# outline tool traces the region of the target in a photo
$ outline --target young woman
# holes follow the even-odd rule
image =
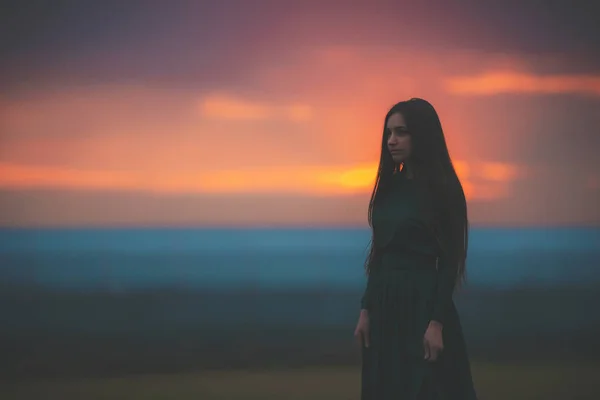
[[[373,233],[366,266],[368,277],[355,334],[362,346],[362,400],[408,400],[425,399],[476,400],[467,352],[458,315],[452,298],[455,287],[464,279],[468,240],[467,206],[462,186],[451,162],[439,117],[431,104],[421,99],[412,99],[394,105],[386,115],[378,174],[369,206],[368,218]]]

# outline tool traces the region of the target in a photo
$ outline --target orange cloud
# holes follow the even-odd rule
[[[460,160],[455,160],[457,161],[453,161],[453,164],[457,174],[461,180],[466,179],[468,179],[470,175],[470,170],[469,165],[467,162]]]
[[[62,87],[55,91],[34,91],[0,102],[0,123],[3,129],[0,156],[0,189],[40,188],[94,191],[90,198],[100,198],[104,192],[132,191],[157,194],[199,194],[201,199],[206,194],[224,194],[223,198],[238,200],[259,197],[272,198],[292,192],[291,198],[313,196],[316,205],[341,195],[356,199],[361,217],[365,199],[371,191],[379,156],[382,124],[386,109],[396,101],[414,96],[425,97],[434,103],[442,119],[450,148],[458,157],[455,166],[470,201],[498,199],[510,196],[512,181],[520,177],[510,165],[475,162],[478,154],[507,140],[498,135],[479,140],[481,129],[477,118],[464,118],[461,103],[447,93],[441,83],[454,73],[472,74],[477,71],[501,67],[507,70],[522,70],[523,66],[475,55],[432,54],[393,47],[320,47],[301,48],[300,57],[269,64],[255,70],[254,85],[276,97],[245,97],[248,87],[216,92],[200,99],[196,93],[174,89],[121,86]],[[258,218],[253,211],[232,211],[217,203],[211,211],[210,220]],[[182,216],[181,211],[174,209],[164,218],[178,221]],[[222,139],[233,130],[245,132],[229,142]],[[291,121],[284,132],[274,121]],[[283,213],[280,221],[291,221],[298,217]],[[318,205],[302,214],[318,214]],[[406,64],[406,53],[419,62]],[[337,212],[343,213],[348,203],[343,203]],[[54,218],[62,218],[54,211],[47,211]],[[344,218],[353,219],[349,212]]]
[[[512,195],[511,186],[517,179],[521,179],[529,174],[525,166],[508,163],[498,162],[473,162],[468,170],[473,170],[468,176],[475,181],[475,185],[467,179],[463,180],[463,186],[465,186],[465,192],[468,199],[484,200],[489,201],[510,197]]]
[[[594,75],[536,75],[514,72],[491,72],[473,76],[459,77],[452,77],[445,80],[445,87],[448,92],[457,95],[478,95],[482,96],[509,93],[527,93],[554,94],[573,93],[600,96],[600,76]]]
[[[311,120],[313,112],[310,106],[302,104],[294,104],[281,106],[248,100],[233,96],[218,94],[213,94],[203,99],[200,104],[200,109],[203,116],[216,119],[237,120],[253,120],[257,121],[282,118],[297,122]]]
[[[252,168],[233,170],[159,173],[143,172],[84,170],[71,168],[31,166],[2,163],[0,167],[0,187],[9,188],[54,188],[88,190],[128,190],[170,193],[200,193],[223,194],[260,193],[298,193],[318,195],[334,195],[361,192],[371,187],[375,176],[376,167],[352,166],[345,167],[313,166],[266,168]]]
[[[256,168],[245,168],[229,170],[160,173],[148,171],[107,171],[54,167],[29,166],[4,163],[0,165],[0,188],[54,188],[84,190],[116,190],[170,193],[242,194],[277,193],[295,193],[307,195],[340,195],[369,193],[373,186],[377,168],[377,163],[341,166],[308,166]],[[488,199],[497,194],[502,197],[506,192],[506,186],[515,176],[507,174],[501,175],[494,168],[487,181],[475,184],[466,178],[469,165],[463,161],[456,161],[456,168],[462,180],[466,195],[469,200]]]
[[[473,184],[467,181],[467,184],[463,183],[465,194],[468,200],[489,201],[500,200],[498,199],[510,197],[511,193],[510,186],[505,184],[497,184],[486,182],[480,182],[476,185]]]
[[[513,181],[519,174],[519,170],[517,166],[510,164],[506,163],[492,162],[483,162],[479,169],[479,176],[487,180],[491,181],[506,182]]]
[[[136,186],[136,178],[130,174],[113,172],[109,171],[86,170],[58,167],[43,167],[0,163],[0,187],[9,188],[36,188],[43,187],[77,189],[124,189],[131,188]]]

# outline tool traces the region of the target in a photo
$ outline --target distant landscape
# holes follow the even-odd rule
[[[133,373],[163,373],[237,368],[256,369],[276,367],[358,365],[359,355],[352,336],[364,283],[361,262],[369,232],[359,231],[274,232],[134,231],[105,232],[92,230],[81,232],[4,232],[1,256],[0,314],[4,320],[0,327],[0,372],[10,379],[85,376],[110,376]],[[473,361],[486,362],[592,362],[600,360],[600,313],[594,312],[594,304],[600,304],[599,248],[594,246],[600,233],[594,230],[563,232],[474,232],[468,284],[455,295]],[[223,236],[234,240],[225,243]]]
[[[358,399],[360,354],[352,336],[365,280],[362,264],[369,234],[362,230],[0,230],[0,399],[200,399]],[[546,400],[597,399],[600,392],[596,377],[600,371],[600,315],[595,308],[600,302],[600,229],[516,230],[473,229],[470,253],[468,282],[454,297],[462,319],[477,388],[483,399]]]

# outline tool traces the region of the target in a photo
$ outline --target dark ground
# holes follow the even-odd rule
[[[0,325],[0,372],[3,380],[24,380],[38,378],[117,376],[134,373],[169,373],[221,369],[315,366],[357,366],[359,355],[352,337],[358,311],[360,292],[257,292],[215,293],[174,290],[128,293],[52,292],[21,288],[2,291],[0,306],[2,321]],[[600,302],[600,292],[594,288],[579,288],[547,290],[525,289],[508,291],[464,290],[456,298],[472,360],[478,362],[509,363],[600,362],[600,314],[597,309]]]
[[[250,399],[273,400],[315,399],[340,400],[359,399],[359,355],[352,336],[357,316],[360,291],[270,292],[204,292],[175,290],[129,293],[53,292],[14,286],[0,290],[0,398],[4,400],[23,399],[56,400],[105,399]],[[473,375],[481,400],[559,400],[600,398],[600,314],[597,309],[600,302],[600,290],[583,287],[548,290],[525,289],[508,291],[466,290],[456,297],[473,364]]]

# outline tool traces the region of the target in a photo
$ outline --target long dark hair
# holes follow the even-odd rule
[[[371,230],[373,208],[378,199],[386,193],[389,188],[393,174],[400,168],[393,160],[387,148],[387,127],[388,119],[397,112],[403,115],[411,140],[410,170],[413,177],[421,182],[426,189],[437,216],[435,234],[443,248],[446,256],[451,258],[451,262],[457,265],[457,283],[460,284],[465,278],[468,244],[469,226],[466,201],[463,189],[450,157],[439,116],[432,105],[423,99],[414,98],[395,104],[388,112],[385,118],[381,146],[381,152],[378,170],[368,209],[368,220]],[[369,251],[365,264],[366,271],[369,273],[377,258],[376,249],[372,236],[369,246]]]

